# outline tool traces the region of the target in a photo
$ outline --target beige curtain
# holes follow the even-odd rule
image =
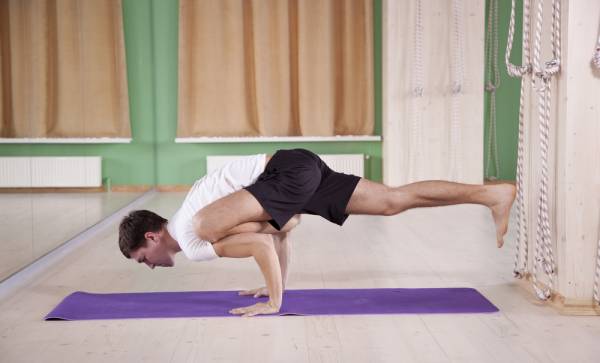
[[[0,136],[9,138],[34,137],[130,137],[129,113],[121,4],[121,0],[0,0],[0,65],[1,69],[0,110],[1,117]]]
[[[294,136],[373,135],[374,118],[373,103],[373,39],[372,0],[180,0],[179,47],[179,100],[178,137],[211,136]]]

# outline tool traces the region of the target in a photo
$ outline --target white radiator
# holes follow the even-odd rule
[[[356,175],[360,177],[364,177],[364,154],[327,154],[325,155],[319,155],[330,168],[338,172]],[[207,156],[207,174],[221,167],[225,164],[241,156],[242,155],[236,155],[232,156]]]
[[[101,187],[101,157],[0,157],[0,187]]]

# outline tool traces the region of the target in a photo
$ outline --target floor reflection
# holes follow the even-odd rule
[[[3,280],[84,230],[90,227],[131,202],[143,193],[137,192],[105,192],[98,193],[0,193],[0,280]]]

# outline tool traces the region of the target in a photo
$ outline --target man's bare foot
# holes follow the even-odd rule
[[[488,185],[484,187],[487,189],[487,198],[488,202],[487,205],[491,210],[496,227],[497,237],[497,243],[498,249],[502,247],[504,243],[503,237],[507,231],[511,207],[514,201],[516,194],[516,187],[511,184],[498,184],[496,185]]]

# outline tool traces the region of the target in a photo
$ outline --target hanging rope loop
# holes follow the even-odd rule
[[[554,260],[553,246],[550,221],[548,209],[549,179],[548,159],[550,151],[551,88],[552,78],[560,72],[561,51],[560,46],[560,0],[552,0],[552,30],[551,35],[552,59],[544,63],[540,62],[542,40],[543,0],[536,0],[537,10],[535,16],[535,33],[531,35],[531,8],[533,0],[523,0],[523,65],[519,66],[510,63],[514,32],[516,7],[515,0],[511,0],[511,14],[507,46],[505,54],[505,60],[508,74],[513,77],[521,77],[521,92],[519,112],[519,134],[517,172],[517,237],[515,263],[513,273],[515,277],[521,278],[528,274],[528,240],[526,206],[524,198],[524,174],[528,171],[525,167],[524,155],[525,151],[524,119],[525,109],[525,77],[529,76],[533,88],[536,92],[538,97],[538,114],[540,146],[539,172],[541,177],[538,184],[539,190],[539,196],[537,200],[537,219],[533,252],[534,256],[531,274],[533,288],[538,299],[545,300],[552,296],[556,267]],[[545,284],[538,281],[538,270],[542,270],[546,278]],[[533,36],[533,52],[531,52],[530,45]]]
[[[537,219],[534,264],[532,274],[532,283],[538,298],[544,300],[552,297],[556,268],[554,259],[551,223],[548,206],[549,192],[549,168],[550,140],[551,102],[552,96],[551,79],[560,72],[560,0],[552,0],[552,30],[551,35],[552,59],[544,63],[540,62],[542,44],[543,0],[537,0],[537,6],[533,55],[533,63],[534,75],[532,81],[538,95],[538,113],[540,162],[539,167],[541,178],[539,184],[539,197],[537,201]],[[538,269],[542,269],[546,278],[545,286],[538,281]]]
[[[596,66],[595,67],[600,69],[600,46],[598,47],[597,47],[594,55],[592,59],[592,65]]]
[[[517,197],[516,209],[517,213],[516,223],[517,225],[517,237],[515,247],[515,255],[513,273],[514,277],[519,278],[523,278],[528,273],[528,257],[529,253],[528,244],[528,229],[527,222],[524,189],[524,180],[526,171],[524,159],[525,149],[525,126],[524,122],[526,77],[532,75],[532,70],[530,46],[531,0],[523,0],[523,36],[522,40],[523,58],[522,66],[518,66],[511,63],[510,59],[513,43],[515,28],[516,0],[511,0],[511,10],[508,34],[508,39],[505,51],[505,62],[507,69],[507,73],[512,77],[521,78],[520,90],[518,130],[517,170],[516,175]]]
[[[489,92],[494,92],[496,91],[498,87],[491,83],[487,83],[485,87],[485,90]]]
[[[556,59],[551,60],[544,63],[544,68],[540,70],[535,72],[534,74],[541,82],[541,87],[536,87],[536,89],[541,90],[546,90],[549,88],[549,84],[553,76],[559,73],[560,69],[560,61]],[[535,80],[534,83],[535,85]]]
[[[458,82],[453,82],[453,84],[451,88],[451,92],[453,95],[460,94],[462,91],[462,84]]]
[[[450,29],[451,33],[450,60],[450,126],[448,142],[448,150],[450,159],[449,168],[449,179],[455,181],[460,181],[463,177],[463,152],[460,146],[462,143],[462,125],[461,108],[463,104],[462,94],[464,90],[465,76],[465,27],[464,23],[465,15],[464,0],[452,0],[451,5],[451,14]]]
[[[408,179],[414,181],[421,179],[423,176],[423,165],[425,161],[423,159],[423,132],[422,117],[423,101],[425,89],[425,80],[424,63],[423,59],[424,55],[424,40],[423,35],[424,31],[423,22],[423,5],[422,0],[414,0],[415,12],[415,20],[413,38],[413,47],[411,67],[411,77],[408,91],[412,96],[410,104],[410,129],[409,166]]]
[[[598,228],[598,241],[596,255],[596,261],[594,281],[593,292],[593,297],[595,302],[599,305],[600,305],[600,253],[600,221],[599,219]],[[600,199],[599,201],[599,206],[600,204]]]
[[[422,97],[424,93],[424,88],[421,86],[414,88],[412,93],[414,97]]]
[[[521,279],[525,277],[525,275],[523,271],[518,270],[514,269],[516,270],[513,270],[513,277],[520,279]]]
[[[542,72],[537,72],[533,73],[532,82],[532,87],[537,91],[540,96],[541,97],[542,97],[542,93],[549,91],[551,78],[552,76],[545,73],[546,72],[540,71]]]
[[[500,177],[501,170],[498,150],[497,133],[496,91],[500,86],[500,73],[498,65],[498,45],[499,41],[498,36],[498,0],[490,0],[488,9],[485,51],[487,75],[485,85],[485,91],[489,93],[489,114],[488,143],[485,173],[486,179],[496,179]],[[493,162],[495,173],[492,175],[489,170],[492,164],[492,153],[494,156]],[[512,47],[511,43],[508,47]]]
[[[535,259],[538,261],[536,262],[542,266],[543,270],[547,273],[555,273],[555,267],[552,262],[548,259],[543,257],[539,257]]]
[[[548,75],[548,76],[552,76],[556,74],[560,71],[560,60],[558,59],[553,59],[545,63],[545,66],[544,73]]]

